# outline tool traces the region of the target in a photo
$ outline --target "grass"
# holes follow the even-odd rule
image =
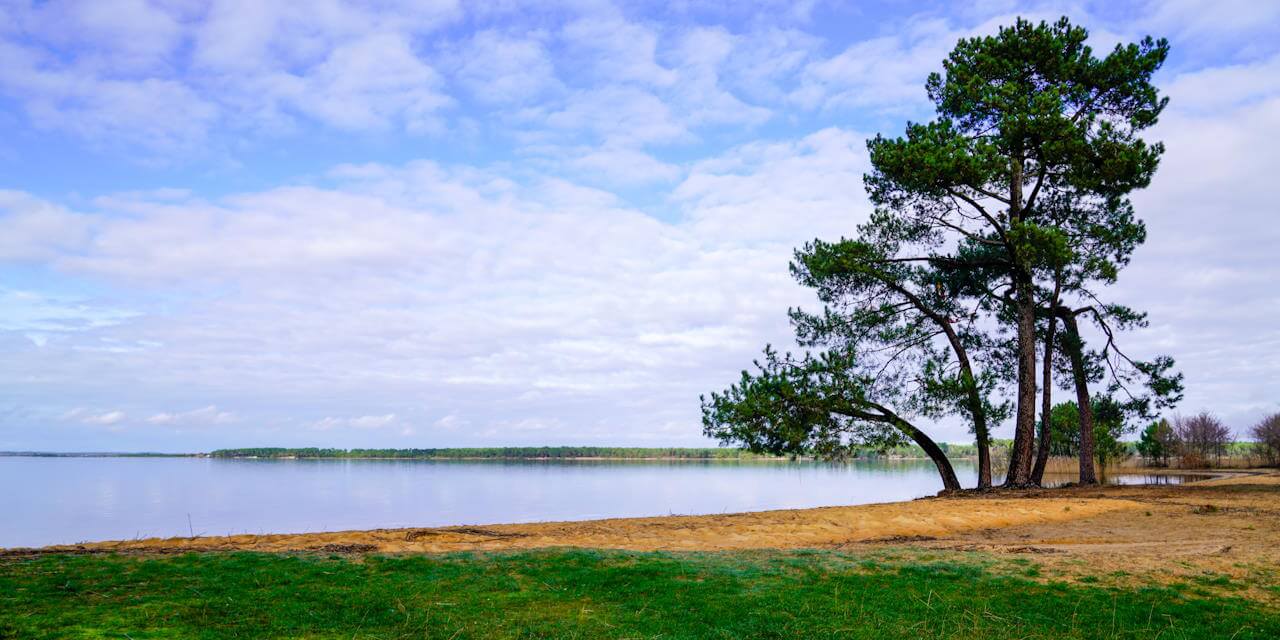
[[[1035,565],[972,554],[846,554],[831,552],[783,552],[684,554],[557,550],[477,555],[354,557],[236,553],[162,557],[60,556],[0,560],[0,638],[480,638],[1188,638],[1280,638],[1280,613],[1258,603],[1225,595],[1198,596],[1170,588],[1123,589],[1094,585],[1045,582],[1024,578]]]

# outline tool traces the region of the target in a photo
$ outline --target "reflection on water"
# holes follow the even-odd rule
[[[934,467],[928,461],[857,461],[846,464],[802,462],[615,461],[230,460],[186,458],[38,458],[0,457],[0,485],[9,489],[0,496],[0,547],[31,546],[92,540],[188,535],[189,525],[196,534],[265,533],[560,520],[675,514],[699,514],[896,501],[934,494],[942,487]],[[1182,476],[1112,476],[1123,483],[1179,483]],[[977,482],[973,464],[958,460],[957,472],[966,487]],[[1058,485],[1072,478],[1047,478]]]
[[[1203,476],[1187,474],[1157,473],[1145,473],[1141,472],[1127,473],[1110,472],[1099,479],[1101,483],[1119,485],[1178,485],[1202,479]],[[1078,481],[1078,474],[1052,473],[1046,473],[1043,480],[1042,485],[1046,487],[1058,487]]]

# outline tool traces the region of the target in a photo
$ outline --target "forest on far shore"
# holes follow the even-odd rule
[[[661,448],[566,446],[542,447],[433,448],[409,449],[276,448],[272,447],[222,449],[211,452],[209,457],[222,458],[288,458],[405,459],[635,459],[740,460],[758,460],[789,459],[789,457],[754,453],[738,448]],[[915,446],[901,446],[882,450],[868,448],[857,451],[853,458],[926,458],[924,452]],[[949,455],[960,457],[976,455],[976,449],[971,445],[946,445]]]

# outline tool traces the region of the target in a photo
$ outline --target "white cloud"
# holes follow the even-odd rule
[[[79,251],[51,261],[67,272],[119,282],[144,295],[161,296],[178,284],[191,295],[167,303],[164,315],[148,314],[47,346],[57,350],[23,371],[0,367],[0,379],[15,383],[27,376],[50,376],[70,382],[109,375],[137,380],[133,401],[141,404],[181,389],[227,397],[254,396],[364,398],[396,409],[348,418],[332,411],[312,424],[318,430],[410,425],[419,419],[404,399],[421,394],[414,406],[449,403],[458,423],[492,424],[494,410],[526,429],[578,428],[561,410],[595,423],[597,408],[643,393],[644,414],[696,424],[696,394],[719,384],[754,354],[762,336],[786,337],[784,308],[803,299],[784,273],[790,245],[774,242],[755,248],[707,221],[718,216],[745,229],[762,228],[778,211],[744,206],[735,216],[725,209],[756,171],[782,191],[812,189],[806,215],[845,222],[851,214],[840,197],[847,179],[824,168],[843,164],[833,156],[861,152],[824,139],[840,137],[833,130],[793,148],[753,147],[728,160],[739,180],[701,186],[686,196],[694,213],[688,221],[666,223],[624,206],[613,194],[555,179],[492,188],[501,175],[428,165],[343,167],[326,187],[287,188],[235,196],[216,202],[141,194],[99,199],[101,210],[76,214],[91,218],[93,234]],[[107,339],[123,345],[150,340],[146,352],[74,350]],[[176,423],[178,413],[156,411],[155,422]],[[791,163],[789,150],[807,159]],[[517,399],[532,389],[543,394]]]
[[[393,423],[396,419],[395,413],[375,416],[361,416],[350,420],[349,423],[352,427],[360,429],[372,429],[381,428]]]
[[[35,38],[59,48],[85,47],[88,51],[83,56],[90,65],[108,65],[121,71],[136,72],[165,67],[168,57],[183,39],[181,20],[184,16],[180,7],[167,3],[157,3],[144,0],[65,0],[56,2],[32,3],[15,11],[13,19]]]
[[[675,100],[680,105],[688,120],[692,125],[727,124],[759,125],[769,119],[772,113],[769,109],[744,102],[721,86],[720,70],[734,52],[738,39],[723,29],[700,28],[689,31],[678,42],[673,53],[680,66],[680,77],[674,90]]]
[[[1280,351],[1280,333],[1272,319],[1280,314],[1280,294],[1276,290],[1275,247],[1280,246],[1280,228],[1271,222],[1275,208],[1270,192],[1258,186],[1271,183],[1275,167],[1280,166],[1280,149],[1257,141],[1280,137],[1280,86],[1265,97],[1243,87],[1272,87],[1272,62],[1178,75],[1169,84],[1170,106],[1150,137],[1164,142],[1168,148],[1152,186],[1134,197],[1138,214],[1148,223],[1148,239],[1122,277],[1114,296],[1151,313],[1152,327],[1129,338],[1132,349],[1143,354],[1165,352],[1174,355],[1187,378],[1183,412],[1210,410],[1220,414],[1239,434],[1264,414],[1280,411],[1280,399],[1274,394],[1280,371],[1273,354]],[[1213,78],[1222,95],[1214,97],[1204,84]]]
[[[79,420],[85,424],[94,425],[113,425],[122,421],[127,416],[124,412],[116,410],[102,413],[86,415]]]
[[[1007,7],[998,3],[984,11],[973,11],[975,18],[971,24],[927,13],[913,16],[881,36],[854,42],[836,55],[824,58],[811,56],[802,71],[798,85],[788,97],[792,105],[806,109],[883,111],[897,115],[923,116],[933,113],[923,85],[930,72],[941,71],[941,64],[959,39],[993,34],[1018,19],[1053,22],[1063,15],[1073,15],[1077,24],[1091,25],[1089,15],[1070,2],[1048,2],[1026,7]],[[1107,52],[1114,43],[1140,36],[1121,37],[1106,29],[1104,24],[1090,28],[1090,45],[1101,54]]]
[[[747,144],[695,165],[686,179],[674,190],[673,197],[684,205],[694,225],[706,236],[750,242],[770,242],[793,246],[819,236],[826,237],[849,233],[871,210],[861,187],[861,177],[869,168],[865,148],[865,136],[835,128],[820,131],[791,142]]]
[[[981,2],[952,16],[887,17],[868,38],[850,42],[777,8],[523,7],[323,0],[303,12],[272,2],[150,3],[10,3],[0,10],[0,89],[41,140],[51,131],[124,145],[109,161],[237,144],[278,145],[281,157],[310,152],[287,136],[343,131],[374,159],[369,141],[391,140],[384,163],[338,157],[328,173],[283,181],[269,177],[293,169],[272,164],[259,182],[240,179],[263,166],[247,166],[225,180],[203,174],[164,180],[217,185],[216,189],[132,191],[133,183],[100,198],[59,197],[44,183],[0,192],[0,259],[12,264],[0,293],[0,383],[11,403],[42,402],[54,423],[70,398],[90,408],[65,412],[64,421],[126,428],[132,421],[175,427],[146,433],[215,432],[225,447],[296,435],[336,444],[413,443],[636,442],[668,437],[698,443],[697,394],[727,385],[764,343],[791,344],[784,309],[813,302],[786,274],[792,248],[808,239],[850,234],[871,208],[862,191],[866,135],[928,107],[921,83],[959,36],[990,32],[1018,9],[1005,2]],[[1276,57],[1256,36],[1208,67],[1197,57],[1163,83],[1174,101],[1155,135],[1170,145],[1164,168],[1137,204],[1152,233],[1116,295],[1153,311],[1153,328],[1129,339],[1135,355],[1172,351],[1189,375],[1188,407],[1206,406],[1242,422],[1275,403],[1274,269],[1270,195],[1278,122]],[[1258,29],[1215,14],[1212,25],[1189,25],[1182,4],[1163,17],[1174,36],[1208,28],[1217,46]],[[1082,14],[1103,46],[1144,25],[1107,23],[1066,3],[1038,3],[1032,18]],[[397,132],[439,132],[441,146],[399,143]],[[966,440],[962,427],[940,425],[943,439]],[[76,175],[48,181],[81,192]]]
[[[472,95],[483,102],[495,104],[522,104],[539,97],[543,92],[559,85],[551,58],[539,36],[512,37],[490,29],[474,34],[460,52],[457,77]]]
[[[304,11],[284,3],[260,2],[253,0],[213,0],[202,20],[195,23],[193,37],[195,44],[193,58],[199,68],[231,74],[258,71],[262,69],[285,70],[311,66],[323,60],[335,46],[375,34],[427,34],[462,17],[461,9],[455,0],[397,0],[369,2],[352,2],[345,0],[326,0],[309,4]]]
[[[438,429],[455,430],[465,425],[466,421],[451,413],[437,420],[432,425]]]
[[[117,140],[155,150],[188,150],[202,142],[218,117],[218,107],[181,82],[160,78],[141,78],[119,79],[105,76],[94,70],[64,64],[54,56],[0,40],[0,58],[6,61],[0,68],[0,92],[8,93],[24,107],[32,122],[40,128],[69,131],[88,138]]]
[[[214,132],[287,131],[298,117],[342,130],[377,130],[395,127],[411,132],[440,131],[439,111],[450,104],[438,73],[415,50],[411,41],[458,17],[456,3],[354,3],[336,0],[312,4],[303,12],[279,3],[218,1],[204,11],[183,5],[130,0],[38,4],[14,10],[13,34],[0,33],[0,90],[22,104],[32,122],[44,129],[70,132],[91,141],[136,145],[156,155],[190,155],[202,153]]]
[[[657,182],[669,182],[680,176],[680,167],[661,161],[649,154],[633,148],[604,146],[599,148],[588,148],[568,161],[569,166],[588,175],[602,177],[607,183],[628,186],[650,184]]]
[[[674,141],[688,138],[690,133],[670,105],[649,90],[623,86],[607,86],[602,88],[575,92],[567,100],[565,106],[548,114],[530,113],[527,117],[544,122],[551,127],[577,136],[584,132],[593,133],[606,143],[627,145]]]
[[[144,420],[148,423],[158,425],[190,426],[197,425],[217,425],[235,422],[237,418],[233,412],[219,410],[214,404],[202,408],[181,412],[162,412],[153,414]]]
[[[41,346],[48,343],[51,338],[67,332],[83,331],[112,325],[137,316],[137,312],[114,308],[103,302],[75,296],[58,296],[36,291],[0,287],[0,306],[5,310],[0,316],[0,331],[17,331],[29,336]]]
[[[916,24],[896,34],[858,42],[833,57],[812,61],[805,66],[800,86],[789,96],[793,103],[804,108],[871,108],[901,110],[906,105],[921,104],[925,99],[923,85],[928,73],[934,70],[960,34],[945,22],[934,20]]]
[[[292,39],[277,38],[276,34],[289,13],[283,4],[245,0],[223,0],[212,3],[203,22],[194,33],[193,59],[198,67],[223,71],[249,71],[259,69],[264,60],[279,59],[289,61],[297,55],[292,49],[301,48],[292,44]],[[271,44],[277,39],[281,44],[273,52]]]
[[[671,84],[676,78],[675,72],[659,64],[656,59],[659,38],[656,30],[646,25],[607,15],[592,15],[575,20],[564,26],[561,35],[568,45],[570,58],[584,62],[583,70],[591,75],[592,80],[609,83],[618,82],[633,82],[643,85],[659,87]]]
[[[453,136],[481,136],[496,130],[526,142],[580,146],[585,142],[634,146],[695,140],[697,128],[762,123],[773,117],[772,108],[740,99],[737,88],[778,98],[766,79],[799,63],[791,44],[803,41],[795,32],[772,31],[764,44],[721,27],[678,29],[629,17],[604,7],[569,7],[560,28],[514,28],[499,22],[456,37],[440,30],[464,15],[455,2],[369,3],[328,0],[298,11],[273,3],[220,0],[205,6],[125,0],[111,0],[112,4],[83,2],[17,8],[10,33],[0,32],[0,92],[21,103],[29,120],[44,130],[70,132],[99,146],[140,146],[145,159],[194,156],[231,157],[242,147],[258,147],[277,137],[304,134],[315,126],[353,133],[400,131]],[[476,109],[462,108],[461,94],[473,97]]]
[[[383,415],[366,415],[355,417],[335,417],[329,416],[317,421],[311,425],[312,429],[323,431],[346,428],[364,430],[372,430],[383,429],[395,425],[399,422],[396,415],[392,413]],[[412,428],[407,426],[402,426],[400,433],[404,435],[410,435],[414,432]]]
[[[1229,65],[1194,71],[1178,75],[1163,87],[1165,94],[1170,98],[1172,110],[1176,113],[1197,113],[1211,116],[1248,102],[1272,99],[1280,93],[1280,54],[1269,58],[1244,64]]]
[[[1256,2],[1249,0],[1149,0],[1142,25],[1159,33],[1174,35],[1192,46],[1198,46],[1206,41],[1234,41],[1234,46],[1247,49],[1265,44],[1250,42],[1250,36],[1272,37],[1280,23],[1280,4],[1272,2]]]
[[[18,369],[0,369],[0,380],[12,386],[33,375],[67,384],[114,375],[137,380],[137,403],[177,386],[228,396],[324,397],[382,403],[389,411],[315,418],[311,428],[322,432],[349,429],[403,434],[415,424],[435,424],[438,433],[464,432],[479,438],[524,433],[592,433],[610,407],[633,405],[629,418],[612,421],[640,438],[650,424],[684,424],[696,431],[696,394],[725,385],[765,342],[790,343],[783,310],[812,302],[785,275],[791,248],[808,239],[848,234],[870,209],[858,184],[867,168],[863,134],[828,128],[795,141],[749,143],[695,164],[670,194],[683,217],[667,223],[638,212],[609,192],[550,178],[521,184],[503,180],[503,173],[425,163],[351,166],[336,169],[327,184],[277,189],[206,202],[171,194],[133,194],[97,200],[102,211],[63,213],[91,221],[89,238],[50,262],[73,273],[118,281],[158,295],[179,282],[194,295],[160,317],[140,315],[44,346],[55,351]],[[1265,181],[1275,150],[1254,144],[1280,126],[1275,102],[1247,102],[1223,119],[1171,110],[1158,133],[1171,147],[1164,169],[1138,206],[1151,225],[1152,241],[1124,278],[1124,298],[1152,311],[1156,326],[1128,342],[1137,356],[1163,349],[1181,357],[1194,391],[1187,402],[1207,404],[1227,415],[1251,417],[1269,401],[1256,394],[1263,387],[1226,372],[1234,368],[1260,382],[1280,375],[1256,358],[1243,370],[1235,336],[1251,333],[1250,351],[1270,349],[1268,334],[1251,328],[1280,311],[1268,284],[1268,229],[1255,222],[1267,209],[1265,192],[1237,186]],[[144,352],[83,350],[106,339],[126,345],[145,339],[155,345]],[[425,416],[422,405],[453,407],[447,420]],[[1216,219],[1206,234],[1202,216],[1220,210],[1240,214]],[[1217,268],[1196,272],[1176,267],[1189,261]],[[176,414],[162,412],[154,422],[177,422]]]
[[[795,83],[797,72],[810,58],[818,53],[822,43],[821,38],[793,29],[771,28],[747,32],[735,38],[733,52],[724,60],[721,72],[724,84],[754,100],[769,104],[783,104],[788,90]]]
[[[0,236],[0,260],[11,261],[47,260],[77,249],[87,239],[89,232],[88,220],[61,207],[22,192],[0,189],[0,223],[5,231]]]
[[[435,71],[418,57],[404,36],[380,34],[369,36],[335,48],[324,61],[313,68],[303,77],[287,76],[274,80],[282,97],[289,101],[294,109],[338,128],[347,129],[386,129],[397,123],[413,133],[441,128],[437,112],[452,101],[439,91],[440,79]]]

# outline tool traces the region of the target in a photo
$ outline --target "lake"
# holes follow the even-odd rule
[[[718,513],[897,501],[932,495],[942,488],[935,469],[928,461],[854,461],[846,464],[770,461],[449,461],[406,460],[243,460],[206,458],[0,457],[0,548],[144,537],[270,533],[588,519],[612,517]],[[968,461],[956,461],[958,475],[966,487],[976,483],[976,469]],[[1181,482],[1181,476],[1133,476],[1114,477],[1119,482]]]

